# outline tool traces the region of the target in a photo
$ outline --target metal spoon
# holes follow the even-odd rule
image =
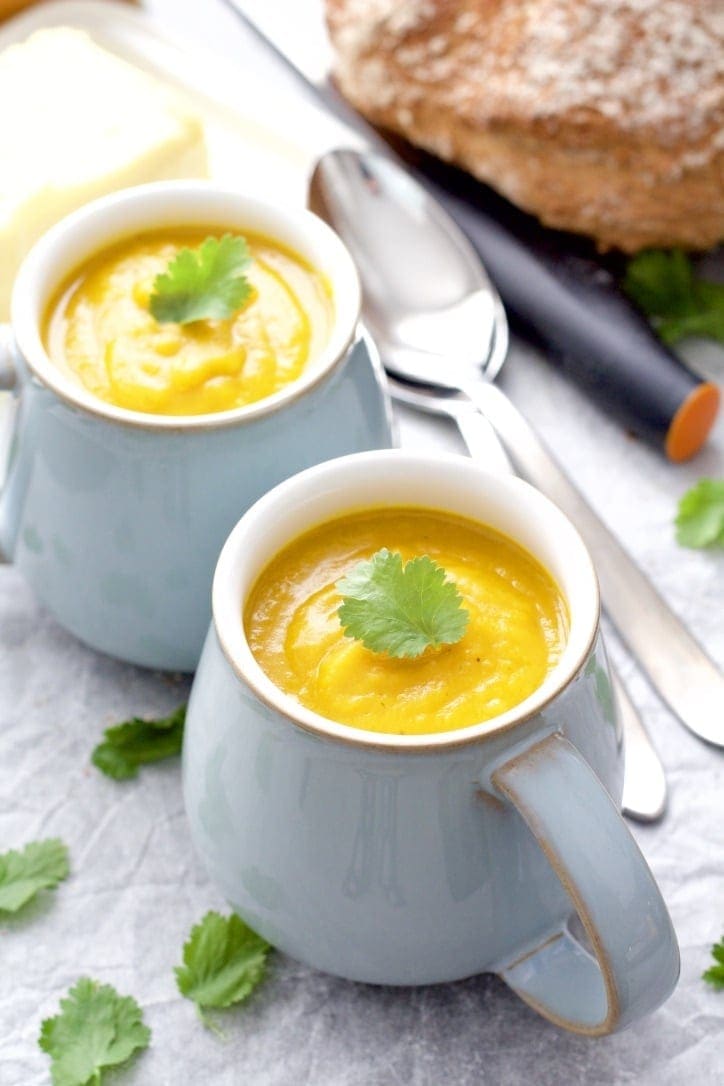
[[[637,711],[620,679],[612,668],[613,687],[619,710],[618,717],[624,734],[626,754],[622,809],[625,814],[636,820],[651,823],[662,817],[667,804],[667,785],[663,767]],[[512,472],[511,464],[493,428],[467,396],[452,389],[435,388],[412,383],[388,374],[388,383],[392,396],[398,401],[419,410],[449,418],[454,421],[471,456],[485,463],[492,471],[506,473]],[[491,284],[492,310],[492,325],[486,371],[497,374],[505,359],[509,345],[508,323],[502,302]]]
[[[471,245],[443,209],[395,161],[371,151],[334,150],[321,157],[310,181],[310,206],[335,227],[349,247],[360,271],[365,293],[365,318],[389,373],[414,384],[467,397],[488,417],[519,473],[553,499],[573,519],[593,555],[601,584],[604,607],[657,690],[688,729],[712,744],[724,747],[724,677],[596,514],[512,402],[490,380],[495,375],[488,370],[495,319],[495,293]]]
[[[667,786],[663,767],[635,707],[620,680],[612,669],[614,691],[619,710],[618,717],[626,742],[626,760],[622,809],[628,816],[643,822],[654,822],[664,814],[667,798]],[[388,373],[388,384],[394,399],[420,410],[448,417],[454,421],[471,456],[484,462],[492,471],[507,473],[512,471],[510,462],[491,424],[464,393],[453,389],[435,388],[405,381]],[[497,374],[507,355],[509,344],[509,329],[504,307],[494,287],[489,283],[491,321],[486,369],[489,374]],[[365,293],[365,313],[368,308],[368,295]],[[362,272],[363,286],[367,283]]]

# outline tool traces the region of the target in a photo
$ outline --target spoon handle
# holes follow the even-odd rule
[[[612,683],[617,702],[624,735],[625,747],[625,765],[622,804],[623,812],[635,820],[647,823],[657,821],[665,811],[667,796],[667,785],[663,767],[636,709],[615,669],[611,666]]]
[[[476,382],[466,386],[464,391],[488,418],[521,476],[547,494],[574,522],[591,552],[598,572],[604,607],[622,637],[647,674],[654,687],[685,726],[702,739],[724,748],[724,676],[675,614],[565,473],[522,414],[500,389],[490,383]]]
[[[513,475],[513,469],[508,456],[490,421],[472,404],[469,409],[456,411],[454,417],[458,430],[472,458],[495,474]]]
[[[666,806],[667,785],[663,767],[639,714],[614,667],[609,665],[625,742],[625,765],[622,804],[623,813],[638,821],[651,822],[658,820],[663,814]],[[456,411],[454,417],[461,436],[472,457],[487,466],[495,473],[513,474],[510,461],[489,421],[476,409]]]

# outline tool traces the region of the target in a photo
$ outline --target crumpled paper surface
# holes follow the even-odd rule
[[[153,1033],[151,1048],[113,1080],[132,1086],[194,1084],[273,1086],[404,1086],[560,1084],[663,1086],[724,1083],[724,998],[701,982],[710,944],[724,932],[724,756],[687,733],[658,701],[629,659],[608,641],[665,763],[670,786],[669,812],[658,826],[632,828],[664,892],[682,946],[682,979],[667,1006],[621,1035],[593,1041],[566,1034],[540,1019],[493,976],[416,990],[367,988],[322,975],[280,955],[272,956],[269,978],[246,1006],[220,1015],[225,1043],[201,1026],[192,1005],[176,992],[173,970],[190,927],[210,908],[225,909],[193,853],[183,808],[178,761],[143,770],[137,780],[119,783],[104,778],[88,762],[103,727],[132,715],[164,713],[186,698],[187,680],[138,670],[97,655],[63,631],[37,603],[15,569],[0,570],[0,850],[54,834],[70,844],[73,874],[58,890],[0,926],[0,1086],[40,1086],[49,1082],[48,1061],[36,1045],[41,1019],[57,1012],[58,1000],[81,974],[91,975],[137,997]],[[719,663],[724,666],[724,554],[683,551],[672,541],[671,514],[678,496],[699,474],[723,474],[723,429],[695,464],[675,468],[622,432],[533,353],[516,345],[506,367],[505,384],[594,503]],[[404,447],[462,450],[458,437],[446,424],[406,413],[399,415]]]
[[[148,768],[134,781],[119,783],[106,779],[88,763],[103,728],[128,716],[165,713],[186,698],[188,681],[135,669],[92,653],[67,634],[40,608],[16,570],[0,566],[0,851],[46,836],[61,836],[71,848],[72,875],[59,889],[0,926],[0,1086],[47,1086],[49,1061],[36,1045],[41,1022],[80,975],[90,975],[138,998],[153,1034],[150,1049],[107,1081],[130,1086],[494,1086],[668,1086],[724,1084],[724,998],[699,980],[709,961],[709,945],[724,932],[724,754],[697,741],[665,709],[611,635],[607,642],[665,764],[670,790],[668,814],[656,827],[631,826],[668,902],[682,949],[682,979],[664,1008],[622,1034],[594,1041],[572,1036],[541,1020],[492,975],[422,989],[383,989],[347,983],[315,972],[279,954],[271,957],[268,979],[245,1006],[218,1015],[226,1041],[203,1028],[193,1008],[176,990],[173,970],[191,926],[210,908],[226,908],[192,851],[182,802],[178,761]],[[724,476],[724,423],[695,463],[672,468],[659,454],[634,441],[532,351],[515,343],[501,379],[570,473],[720,666],[724,666],[724,553],[684,551],[673,542],[672,518],[678,498],[700,475]],[[237,59],[240,80],[251,60],[236,22],[216,0],[207,0],[202,21],[193,0],[149,0],[151,10]],[[400,438],[404,447],[464,451],[452,425],[400,411]],[[697,362],[722,380],[724,352],[714,347],[699,350]]]

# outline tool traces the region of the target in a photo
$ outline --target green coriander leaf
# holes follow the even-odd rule
[[[689,258],[681,251],[648,250],[640,253],[629,262],[623,284],[626,291],[635,303],[651,318],[661,338],[669,344],[688,336],[705,336],[724,342],[724,284],[707,281],[696,276]]]
[[[143,1024],[141,1009],[133,998],[120,996],[113,987],[87,978],[80,978],[65,998],[60,1001],[60,1013],[42,1023],[39,1044],[42,1050],[51,1055],[52,1086],[96,1086],[101,1083],[101,1073],[104,1069],[124,1063],[136,1050],[146,1048],[150,1039],[150,1030]]]
[[[702,479],[680,499],[676,521],[676,538],[680,545],[693,548],[701,548],[713,545],[724,546],[724,479]]]
[[[0,912],[15,913],[33,898],[42,889],[53,888],[69,874],[68,848],[60,839],[47,839],[41,841],[28,843],[22,851],[12,850],[0,855]]]
[[[204,1008],[223,1008],[244,1001],[263,978],[270,945],[245,924],[235,913],[226,918],[215,912],[209,912],[192,930],[183,948],[183,965],[175,969],[178,988],[181,994],[195,1002],[200,1011]]]
[[[206,319],[227,319],[240,309],[251,295],[252,287],[244,274],[252,260],[245,238],[228,234],[219,239],[211,237],[205,239],[198,249],[181,249],[169,264],[166,271],[155,278],[149,304],[151,313],[158,322],[177,322],[183,324]]]
[[[137,776],[139,766],[155,762],[180,753],[182,746],[186,709],[184,704],[167,717],[154,720],[135,718],[104,730],[104,741],[94,748],[91,758],[92,763],[106,775],[119,781]]]
[[[702,976],[704,980],[718,990],[724,990],[724,935],[721,940],[712,946],[711,953],[716,963],[704,972]]]
[[[366,648],[398,658],[418,656],[431,646],[456,643],[464,636],[470,614],[462,607],[462,599],[454,583],[446,579],[445,571],[427,556],[414,558],[403,565],[401,554],[382,549],[369,560],[361,562],[335,585],[343,599],[338,615],[346,635],[361,641]]]

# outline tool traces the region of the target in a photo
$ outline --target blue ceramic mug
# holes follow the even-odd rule
[[[0,499],[0,550],[15,563],[58,621],[93,648],[143,666],[191,671],[197,663],[209,619],[212,575],[221,545],[241,514],[270,487],[302,468],[345,453],[391,445],[388,404],[371,346],[355,336],[361,296],[353,261],[336,235],[309,211],[275,207],[207,182],[167,182],[130,189],[94,202],[51,229],[33,249],[21,267],[12,296],[12,326],[0,338],[0,388],[11,387],[18,403],[8,473]],[[41,334],[43,315],[57,288],[83,261],[117,240],[145,230],[181,226],[216,226],[221,230],[250,230],[270,236],[303,256],[328,278],[336,315],[329,342],[298,380],[268,398],[235,410],[186,417],[143,414],[100,401],[48,357]]]
[[[679,971],[678,947],[668,913],[654,879],[619,812],[624,758],[599,625],[599,594],[591,559],[574,527],[549,500],[520,480],[490,475],[467,459],[390,451],[349,456],[308,470],[276,487],[249,510],[231,534],[218,561],[213,588],[213,620],[191,694],[184,748],[185,801],[196,848],[231,905],[274,945],[317,968],[359,981],[402,986],[447,981],[494,970],[531,1006],[561,1027],[594,1036],[621,1029],[659,1005],[673,990]],[[452,732],[407,736],[365,732],[321,717],[275,687],[250,652],[241,617],[251,587],[271,556],[303,531],[346,512],[386,505],[442,509],[490,525],[521,543],[552,573],[569,603],[570,634],[560,660],[539,688],[517,707],[485,723]]]

